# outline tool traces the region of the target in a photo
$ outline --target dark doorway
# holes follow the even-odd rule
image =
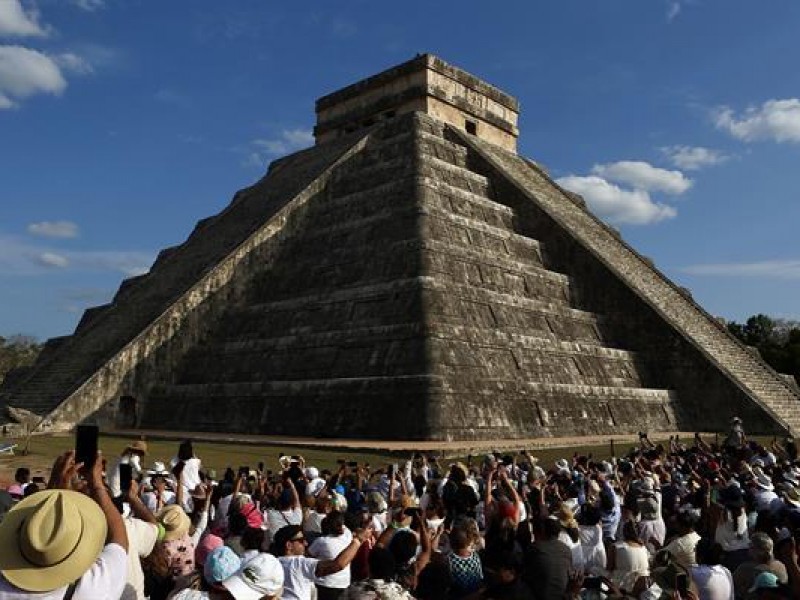
[[[119,401],[115,422],[118,429],[128,429],[135,428],[137,424],[137,400],[131,396],[122,396]]]

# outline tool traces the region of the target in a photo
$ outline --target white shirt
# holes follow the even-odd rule
[[[187,512],[191,512],[193,508],[191,498],[191,494],[201,482],[199,474],[201,463],[199,458],[193,457],[184,461],[184,466],[180,476],[184,487],[184,508]],[[174,457],[171,462],[173,467],[180,461]]]
[[[639,546],[623,542],[614,543],[616,565],[611,577],[615,584],[628,592],[632,591],[638,578],[642,576],[649,576],[649,555],[647,549],[644,545]]]
[[[284,570],[284,586],[282,600],[310,600],[315,578],[315,572],[318,560],[313,558],[309,558],[304,556],[283,556],[278,558]]]
[[[145,492],[142,496],[142,500],[146,507],[154,514],[160,510],[157,508],[158,502],[156,492]],[[175,493],[169,490],[164,490],[162,497],[162,507],[175,503],[176,499]]]
[[[168,600],[208,600],[211,596],[206,592],[189,588],[185,588],[168,596]]]
[[[585,561],[580,539],[580,538],[574,542],[568,532],[562,530],[558,536],[558,540],[565,544],[570,549],[572,556],[572,567],[581,571],[584,570]]]
[[[290,525],[301,525],[303,520],[302,508],[297,507],[286,511],[281,511],[271,508],[266,511],[266,515],[268,526],[267,537],[270,544],[276,533],[285,526]]]
[[[88,570],[80,579],[73,596],[73,600],[97,600],[101,598],[115,599],[121,596],[126,583],[127,555],[124,549],[118,544],[107,544],[103,549],[97,559]],[[0,574],[0,600],[62,600],[67,591],[67,585],[49,592],[35,593],[19,590],[7,582]]]
[[[702,536],[693,531],[685,535],[676,538],[669,543],[665,548],[672,556],[677,563],[686,569],[693,565],[696,565],[695,549]]]
[[[131,465],[134,479],[141,473],[140,457],[136,454],[126,454],[118,459],[112,468],[107,473],[108,485],[114,498],[121,496],[122,493],[120,483],[120,471],[119,467],[122,463]]]
[[[750,546],[747,525],[747,516],[744,514],[737,519],[732,519],[729,513],[726,516],[728,520],[719,522],[715,531],[715,543],[719,544],[725,552],[729,552],[749,549]]]
[[[699,600],[734,600],[734,589],[733,580],[730,571],[722,565],[698,565],[690,568],[689,571],[691,577],[697,588]]]
[[[321,524],[323,519],[327,516],[326,513],[322,513],[312,510],[307,515],[303,527],[304,531],[319,534],[321,533]]]
[[[379,536],[387,527],[387,511],[371,515],[370,520],[376,536]]]
[[[315,540],[308,549],[309,556],[323,560],[330,559],[335,559],[343,550],[349,546],[353,539],[352,533],[349,529],[345,528],[343,533],[338,536],[323,536]],[[316,578],[316,583],[325,587],[341,589],[347,588],[351,582],[350,566],[349,565],[342,570],[327,576]]]
[[[756,504],[756,510],[759,512],[773,509],[773,502],[776,500],[780,500],[776,493],[770,490],[757,489],[752,493]]]
[[[579,533],[581,546],[584,559],[584,568],[587,573],[596,576],[605,574],[607,558],[605,547],[603,543],[602,528],[599,523],[593,526],[583,525],[579,525]]]
[[[132,517],[124,519],[128,540],[128,564],[126,585],[120,600],[144,600],[144,576],[140,560],[151,554],[158,537],[158,526]]]

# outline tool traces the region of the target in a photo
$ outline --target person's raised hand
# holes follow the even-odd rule
[[[354,537],[358,539],[362,543],[363,543],[372,537],[374,532],[374,527],[372,523],[368,523],[365,527],[356,529],[354,533]]]
[[[51,469],[50,479],[47,487],[50,489],[72,489],[72,482],[82,464],[75,463],[75,450],[69,450],[56,458]]]
[[[567,590],[571,597],[578,597],[583,587],[584,577],[583,571],[578,569],[570,569],[568,577],[568,585]]]
[[[136,480],[131,480],[130,487],[126,494],[126,498],[128,501],[136,499],[139,497],[140,486]]]

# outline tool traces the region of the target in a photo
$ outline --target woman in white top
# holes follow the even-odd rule
[[[322,523],[322,537],[317,538],[308,548],[308,555],[321,560],[330,559],[335,559],[343,550],[349,546],[353,539],[352,533],[344,526],[344,514],[338,511],[332,511],[324,519]],[[337,599],[351,583],[351,576],[350,567],[348,566],[336,573],[316,578],[317,596],[319,600]]]
[[[184,501],[183,509],[191,513],[193,509],[192,502],[192,494],[201,483],[200,473],[201,461],[194,453],[191,440],[185,440],[180,444],[177,457],[173,458],[171,462],[176,479],[181,481],[184,489],[183,497]]]
[[[601,513],[598,507],[587,502],[582,506],[577,518],[579,529],[580,542],[584,561],[584,569],[586,573],[595,576],[605,575],[606,571],[607,555],[603,540],[603,535],[601,521]]]
[[[626,520],[623,526],[622,531],[623,540],[615,543],[611,548],[608,565],[612,581],[624,591],[631,592],[639,577],[649,577],[649,554],[646,547],[640,541],[635,522],[631,520]]]
[[[557,512],[556,512],[561,528],[558,538],[563,543],[569,548],[572,555],[572,568],[583,572],[585,565],[585,561],[580,538],[579,526],[573,515],[571,508],[567,503],[562,503]]]
[[[750,542],[748,530],[748,522],[743,495],[740,488],[733,486],[721,492],[721,499],[725,507],[716,511],[717,522],[714,532],[714,541],[721,546],[723,553],[722,564],[732,572],[742,563],[750,560],[749,553]]]

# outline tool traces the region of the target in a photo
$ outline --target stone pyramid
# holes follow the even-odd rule
[[[513,97],[429,54],[421,56],[317,100],[316,146],[275,161],[261,180],[236,194],[227,209],[199,223],[185,242],[161,252],[148,274],[125,281],[110,304],[87,310],[72,336],[50,340],[35,366],[8,379],[0,404],[32,411],[43,418],[39,430],[65,430],[84,420],[122,428],[231,432],[397,440],[488,440],[633,432],[725,429],[734,414],[745,418],[749,431],[784,432],[800,430],[800,395],[724,327],[588,210],[581,198],[558,187],[538,165],[516,154],[518,103]]]

